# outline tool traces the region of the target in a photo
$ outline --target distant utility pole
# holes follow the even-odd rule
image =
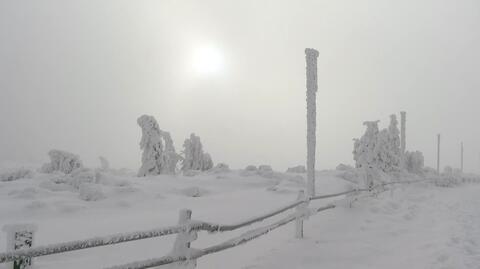
[[[464,151],[463,142],[461,142],[461,169],[460,167],[462,174],[464,170]]]
[[[319,54],[317,50],[309,48],[305,49],[306,61],[306,84],[307,92],[306,90],[307,100],[307,197],[313,197],[315,194],[315,160],[316,138],[316,93],[318,88],[317,77],[317,59]]]
[[[440,174],[440,134],[438,134],[437,137],[437,173]]]

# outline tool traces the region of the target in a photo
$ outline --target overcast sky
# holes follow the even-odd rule
[[[379,119],[382,128],[388,126],[389,114],[407,111],[407,149],[423,151],[428,166],[436,167],[436,133],[442,133],[442,165],[459,166],[461,140],[465,145],[465,171],[480,171],[480,126],[478,118],[480,107],[480,2],[476,0],[378,1],[257,1],[193,0],[187,1],[53,0],[0,0],[0,161],[46,163],[48,150],[55,148],[78,153],[88,166],[98,166],[98,156],[105,156],[113,167],[139,168],[140,162],[139,144],[141,132],[135,120],[142,114],[154,115],[162,129],[171,133],[178,151],[191,132],[197,133],[215,162],[224,162],[237,169],[250,164],[269,164],[279,171],[306,162],[305,46],[315,48],[321,53],[318,59],[317,128],[317,169],[333,168],[339,163],[352,164],[352,139],[364,133],[363,121]],[[222,62],[221,69],[206,74],[194,68],[196,53],[201,48],[212,49]]]

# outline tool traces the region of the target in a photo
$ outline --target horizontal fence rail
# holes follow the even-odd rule
[[[302,193],[296,201],[262,215],[254,217],[238,223],[227,225],[210,223],[201,221],[190,220],[180,225],[148,230],[125,233],[74,241],[67,242],[0,253],[0,263],[13,262],[18,260],[55,254],[103,246],[111,245],[133,241],[176,234],[179,236],[183,234],[200,231],[206,231],[210,233],[233,231],[265,220],[285,212],[291,209],[296,209],[296,212],[273,223],[265,226],[248,231],[239,236],[213,246],[203,249],[191,249],[189,242],[187,247],[190,252],[186,255],[169,255],[154,259],[145,260],[107,268],[110,269],[135,269],[146,268],[198,259],[203,256],[238,246],[260,237],[278,228],[296,220],[301,226],[303,237],[303,221],[298,221],[322,211],[335,208],[336,204],[330,204],[326,206],[312,209],[307,208],[310,201],[318,200],[365,192],[370,192],[375,189],[389,185],[407,183],[414,183],[432,181],[430,178],[425,180],[399,181],[381,183],[369,189],[364,188],[351,190],[332,194],[321,195],[310,197],[305,197]]]
[[[195,250],[193,255],[191,257],[181,256],[166,256],[156,259],[151,259],[143,261],[135,262],[123,265],[105,268],[108,269],[142,269],[169,264],[180,261],[185,261],[189,259],[197,259],[203,256],[221,251],[241,245],[267,234],[268,233],[295,220],[297,216],[293,215],[290,215],[272,224],[246,232],[239,236],[231,239],[219,244],[200,250]],[[318,208],[313,210],[315,213],[330,209],[335,208],[334,204]]]

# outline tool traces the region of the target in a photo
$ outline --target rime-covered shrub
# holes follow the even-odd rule
[[[366,131],[364,135],[359,139],[354,139],[354,147],[353,156],[356,163],[356,168],[361,168],[370,167],[372,168],[377,166],[377,158],[375,152],[376,145],[378,138],[379,129],[378,128],[378,121],[368,121],[363,123],[366,127]]]
[[[33,173],[31,170],[21,167],[19,168],[13,168],[0,171],[0,181],[12,181],[24,178],[28,178],[32,177]]]
[[[183,145],[184,149],[183,151],[184,157],[182,163],[182,171],[194,170],[198,170],[203,171],[211,169],[213,166],[213,162],[210,155],[208,153],[204,153],[202,144],[199,137],[192,133],[189,139],[186,139]]]
[[[384,172],[392,172],[400,170],[401,160],[400,139],[398,126],[398,122],[395,115],[390,115],[390,124],[388,129],[378,130],[378,121],[374,121],[364,122],[364,124],[367,128],[365,134],[359,139],[354,139],[354,149],[353,153],[357,168],[361,168],[378,169]]]
[[[107,171],[111,168],[110,167],[108,160],[104,157],[100,156],[99,158],[101,166],[101,170],[106,171]]]
[[[411,152],[407,151],[404,156],[405,167],[408,172],[418,174],[423,174],[424,170],[424,157],[422,152],[418,151]]]
[[[259,165],[258,170],[258,174],[261,176],[268,178],[272,178],[274,175],[274,173],[272,167],[269,165]]]
[[[44,164],[40,170],[45,173],[52,173],[58,171],[66,174],[70,174],[75,170],[83,167],[82,163],[78,155],[69,152],[58,150],[51,150],[48,154],[50,158],[50,163]]]
[[[84,169],[79,169],[68,175],[65,178],[66,183],[70,185],[75,189],[79,189],[81,184],[92,183],[97,183],[97,175],[94,171],[89,169],[83,168]]]
[[[254,165],[249,165],[244,169],[247,171],[257,171],[257,167]]]
[[[228,165],[229,164],[222,163],[218,163],[216,166],[209,170],[214,173],[224,173],[229,172],[231,171]]]
[[[304,165],[299,165],[297,166],[288,168],[286,172],[289,173],[306,173],[306,169]]]
[[[87,201],[95,201],[100,200],[106,198],[106,197],[101,188],[100,185],[96,184],[86,183],[84,183],[79,186],[79,195],[80,199]]]
[[[352,166],[341,163],[342,164],[337,165],[336,170],[339,171],[350,171],[354,169]]]
[[[143,115],[137,119],[137,123],[142,129],[142,136],[140,144],[140,148],[143,150],[142,157],[142,165],[138,172],[138,176],[142,176],[164,174],[174,174],[178,162],[181,158],[175,151],[170,134],[159,129],[159,125],[153,116]]]

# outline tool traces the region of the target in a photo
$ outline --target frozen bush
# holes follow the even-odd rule
[[[22,167],[20,168],[15,168],[9,169],[2,171],[0,171],[0,181],[12,181],[24,178],[28,178],[32,177],[33,173],[31,170]]]
[[[66,177],[66,182],[74,188],[79,190],[80,185],[84,184],[85,183],[97,183],[97,179],[96,174],[95,172],[89,169],[80,169],[67,176]]]
[[[189,139],[186,139],[183,145],[184,149],[183,152],[184,156],[182,164],[182,171],[194,170],[198,170],[203,171],[211,169],[213,166],[213,162],[210,155],[208,153],[204,153],[202,144],[199,137],[192,133]]]
[[[306,169],[304,165],[299,165],[297,166],[288,168],[286,172],[289,173],[306,173]]]
[[[453,168],[449,166],[445,166],[443,172],[444,175],[453,175]]]
[[[52,173],[56,171],[59,171],[63,173],[68,174],[72,173],[76,169],[78,169],[83,167],[82,163],[78,155],[64,151],[58,150],[51,150],[48,154],[50,158],[51,162],[43,165],[41,171],[45,173]]]
[[[253,165],[249,165],[244,169],[247,171],[257,171],[257,167]]]
[[[140,148],[143,150],[142,157],[142,165],[138,172],[138,176],[142,176],[164,174],[175,174],[177,164],[181,157],[175,152],[175,149],[170,134],[159,129],[159,125],[153,116],[143,115],[136,120],[138,124],[142,129],[142,136],[140,144]]]
[[[188,187],[182,190],[181,191],[182,194],[188,197],[198,197],[202,196],[208,192],[203,189],[198,188],[200,187],[193,186],[192,187]]]
[[[337,165],[336,170],[339,171],[350,171],[355,169],[352,166],[341,163],[342,164]]]
[[[258,170],[261,171],[269,172],[273,171],[272,167],[269,165],[259,165]]]
[[[394,172],[400,170],[401,165],[400,132],[398,128],[398,122],[395,115],[390,115],[390,124],[388,129],[378,130],[378,121],[374,121],[364,122],[364,124],[367,128],[365,134],[359,139],[354,139],[354,148],[353,153],[357,168],[379,169],[384,172]]]
[[[103,199],[106,197],[102,190],[100,186],[96,184],[86,183],[81,183],[79,187],[79,196],[82,200],[89,201],[95,201]]]
[[[354,149],[353,153],[356,164],[356,168],[371,167],[376,167],[376,162],[377,160],[375,154],[375,149],[378,138],[377,137],[379,132],[378,127],[378,121],[369,121],[362,123],[367,127],[364,135],[359,139],[354,139]]]
[[[101,165],[101,170],[106,171],[107,171],[111,168],[110,167],[109,163],[107,159],[101,156],[99,158]]]
[[[416,174],[423,174],[424,166],[424,158],[423,153],[419,151],[411,152],[407,151],[404,156],[405,166],[408,172]]]
[[[258,174],[261,176],[268,178],[272,178],[274,175],[273,169],[272,169],[270,165],[259,165],[258,170]]]
[[[230,172],[230,169],[228,165],[224,163],[219,163],[214,167],[213,167],[210,171],[214,173],[221,173]]]

